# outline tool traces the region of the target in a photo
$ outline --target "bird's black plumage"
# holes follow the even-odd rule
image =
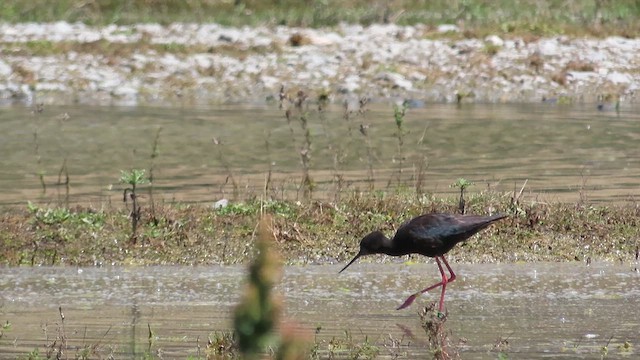
[[[427,214],[416,217],[402,224],[397,230],[393,238],[389,239],[380,231],[371,232],[361,240],[359,253],[339,272],[344,270],[356,261],[361,256],[372,254],[385,254],[393,256],[400,256],[415,253],[430,257],[435,257],[442,276],[441,282],[411,295],[399,309],[409,306],[418,295],[442,285],[442,291],[439,311],[442,311],[445,290],[447,283],[455,280],[455,275],[443,255],[449,251],[457,244],[464,241],[497,220],[505,218],[507,214],[498,214],[490,216],[448,214],[436,213],[438,214]],[[449,271],[450,277],[445,276],[440,260],[442,260]]]

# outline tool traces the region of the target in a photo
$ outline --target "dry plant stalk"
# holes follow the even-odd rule
[[[460,359],[460,356],[456,348],[452,346],[449,337],[449,331],[446,330],[445,326],[447,315],[440,313],[435,310],[435,303],[431,303],[430,305],[422,309],[419,313],[422,326],[427,336],[429,347],[433,354],[434,359],[439,360],[445,360]]]

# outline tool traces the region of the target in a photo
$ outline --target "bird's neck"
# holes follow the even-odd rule
[[[393,239],[388,238],[384,235],[381,239],[382,248],[381,246],[380,252],[385,254],[387,255],[394,256],[405,255],[407,251],[404,251],[399,247],[397,242],[393,241]]]

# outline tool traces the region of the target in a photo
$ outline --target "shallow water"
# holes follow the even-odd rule
[[[640,158],[637,150],[640,139],[640,111],[636,108],[623,108],[619,113],[596,110],[595,105],[565,106],[546,104],[510,105],[466,105],[428,104],[423,108],[410,109],[405,118],[402,157],[399,152],[391,104],[371,104],[363,117],[353,115],[349,121],[344,119],[342,106],[333,106],[321,115],[311,107],[308,115],[311,138],[311,176],[316,185],[316,197],[332,198],[339,189],[367,189],[370,179],[377,189],[394,188],[399,182],[413,189],[420,174],[420,163],[425,164],[422,190],[434,193],[452,193],[450,186],[457,178],[463,177],[477,183],[470,191],[480,191],[488,187],[506,192],[520,189],[527,179],[524,196],[543,201],[575,201],[581,198],[596,202],[623,202],[636,195],[640,180]],[[28,200],[49,203],[90,203],[96,205],[121,202],[123,186],[118,183],[120,170],[154,167],[154,199],[166,201],[207,202],[233,196],[233,179],[240,197],[263,195],[268,172],[273,173],[268,192],[277,199],[295,197],[301,180],[300,152],[304,136],[297,116],[288,124],[276,104],[265,106],[227,105],[213,108],[193,107],[178,108],[47,106],[42,113],[33,114],[30,107],[2,107],[0,118],[0,204],[23,204]],[[70,180],[68,200],[64,184],[64,163]],[[151,152],[158,133],[158,156],[152,159]],[[362,124],[367,128],[367,138],[359,130]],[[369,164],[373,169],[373,178],[368,175]],[[43,193],[41,174],[47,187]],[[214,137],[221,145],[214,145]]]
[[[0,323],[10,322],[11,326],[0,339],[0,358],[13,358],[38,348],[42,355],[62,329],[58,307],[62,308],[65,319],[63,328],[70,349],[96,343],[100,354],[126,359],[148,350],[148,325],[157,337],[151,347],[152,353],[162,353],[165,358],[182,358],[198,354],[198,345],[203,349],[210,334],[231,328],[230,315],[239,297],[244,277],[244,267],[209,267],[75,268],[0,268]],[[526,359],[555,358],[600,358],[603,346],[608,348],[607,358],[634,358],[640,354],[640,274],[633,271],[634,264],[599,263],[586,266],[582,263],[535,263],[531,264],[509,264],[453,265],[459,278],[448,287],[445,305],[449,314],[445,325],[464,359],[494,359],[499,356],[493,346],[502,339],[509,344],[501,349],[511,358]],[[349,331],[355,343],[364,343],[365,336],[381,348],[380,358],[399,358],[412,359],[427,354],[426,339],[417,314],[421,307],[438,299],[438,291],[420,297],[408,310],[393,310],[411,293],[438,280],[437,267],[433,264],[376,264],[358,263],[338,276],[339,266],[286,267],[278,292],[283,295],[286,317],[299,323],[310,332],[321,326],[316,338],[319,342],[345,338],[345,331]],[[622,348],[625,341],[633,345],[629,351]],[[392,346],[392,340],[399,340],[399,346]]]

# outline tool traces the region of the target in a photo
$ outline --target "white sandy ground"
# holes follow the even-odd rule
[[[368,27],[344,24],[332,28],[308,29],[281,27],[253,27],[233,28],[212,24],[174,24],[166,26],[151,24],[97,27],[60,22],[43,24],[0,24],[0,102],[117,104],[130,105],[176,102],[203,104],[238,102],[260,102],[277,97],[281,85],[292,91],[302,89],[313,95],[327,92],[334,101],[352,97],[411,99],[417,102],[454,102],[459,94],[468,102],[530,102],[549,101],[596,102],[601,99],[631,103],[637,101],[640,84],[640,39],[612,37],[602,39],[559,36],[539,39],[503,38],[495,35],[482,39],[449,40],[446,36],[434,36],[438,31],[424,26],[373,25]],[[144,47],[124,55],[108,56],[100,54],[71,52],[49,56],[29,56],[24,50],[28,42],[63,42],[90,43],[101,40],[116,43],[146,43],[197,48],[201,51],[159,52]],[[293,34],[301,34],[303,46],[292,46],[290,40]],[[442,26],[439,31],[458,31],[455,26]],[[587,67],[566,66],[573,61]]]

